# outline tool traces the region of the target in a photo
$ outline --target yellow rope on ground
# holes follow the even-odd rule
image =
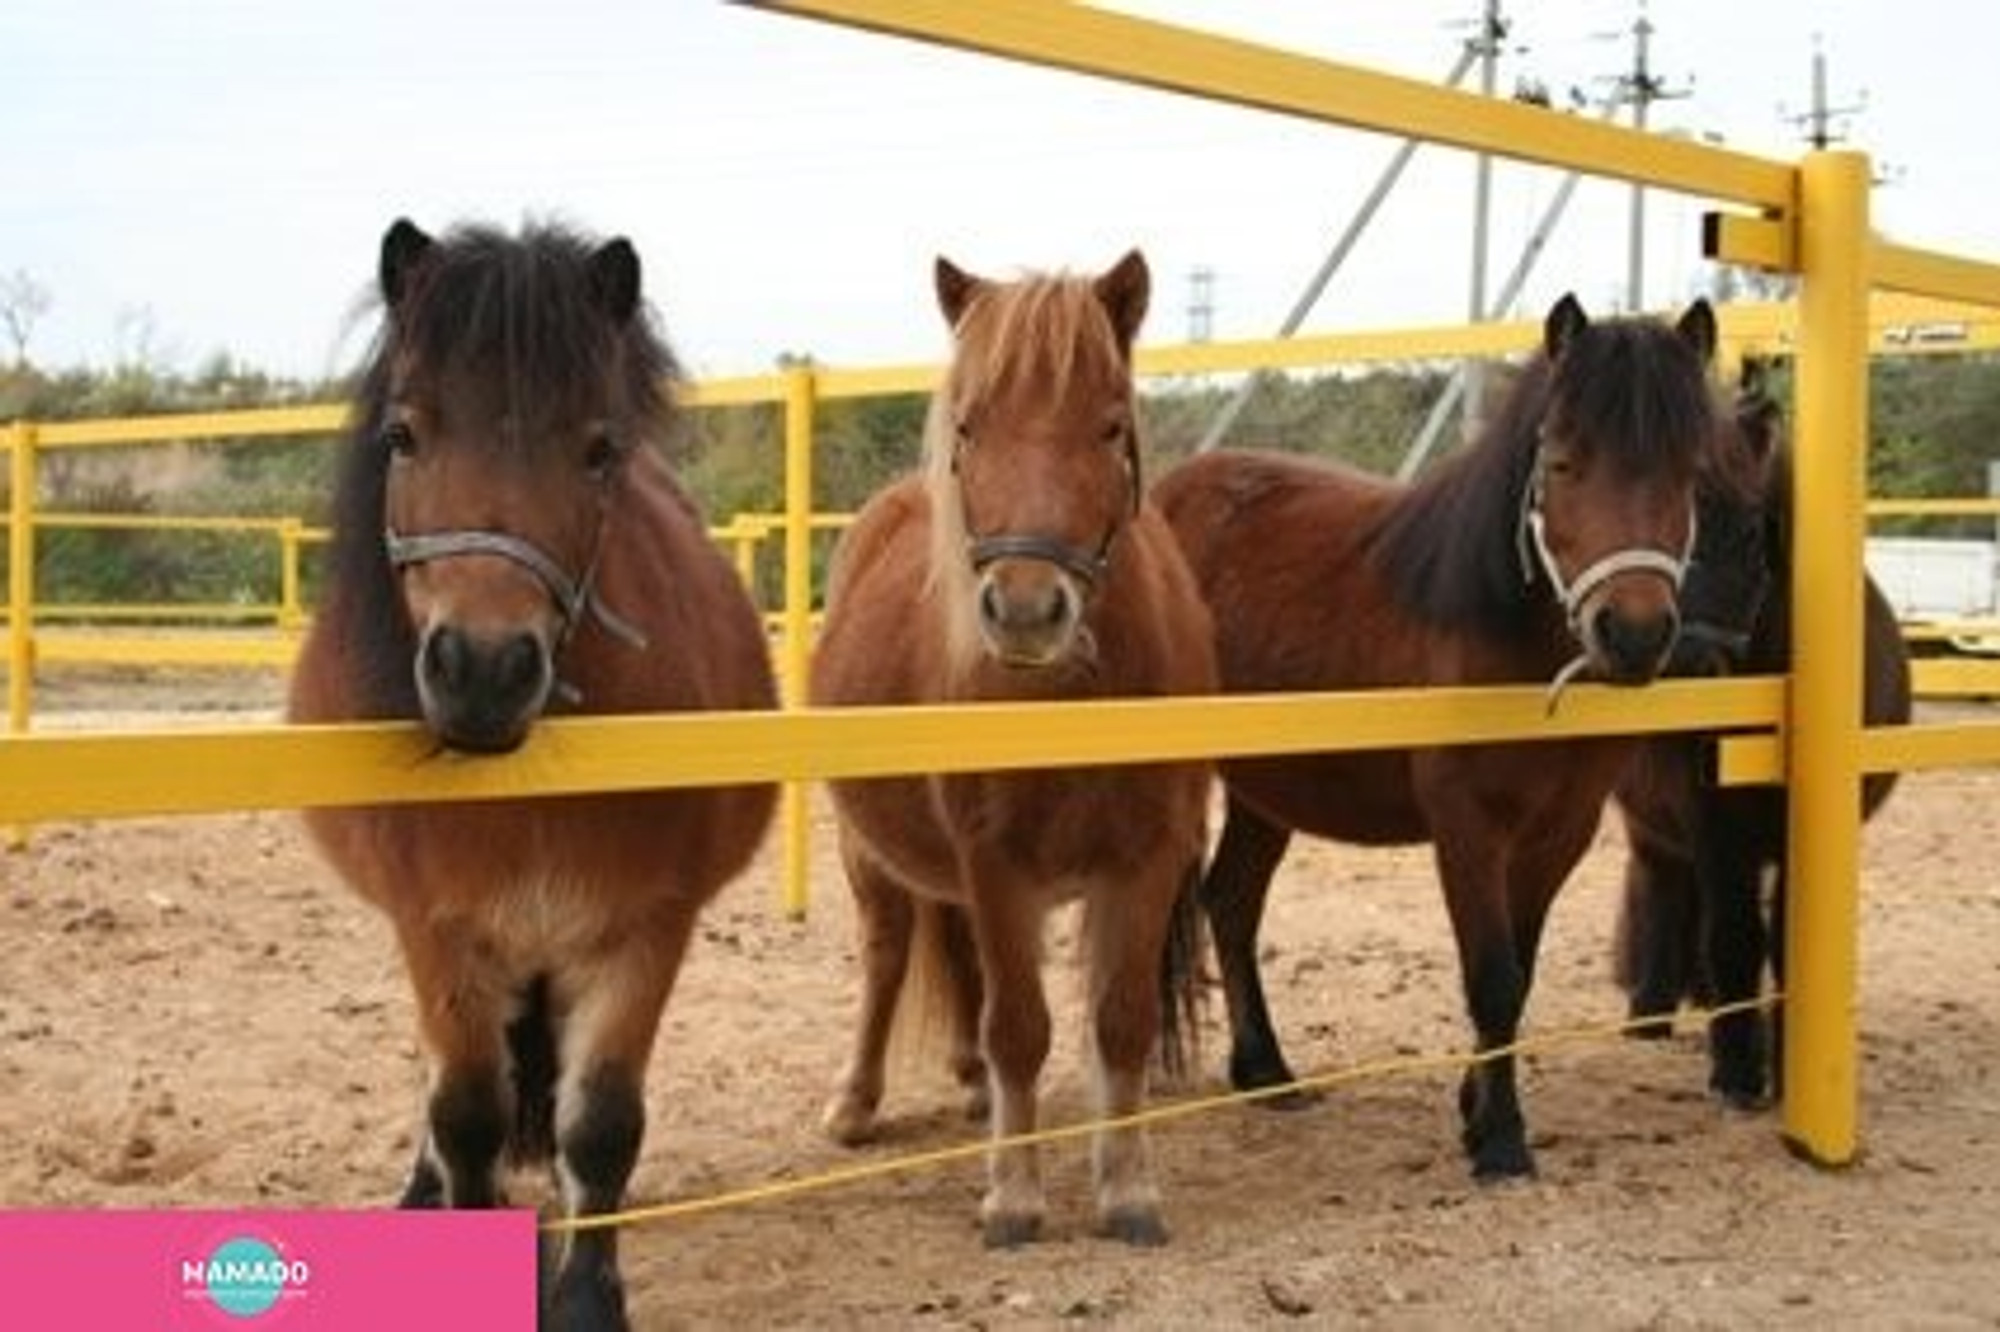
[[[1469,1067],[1505,1057],[1536,1053],[1563,1045],[1605,1040],[1671,1019],[1652,1017],[1553,1031],[1483,1051],[1416,1055],[1376,1060],[1302,1077],[1288,1083],[1245,1090],[1221,1092],[1162,1103],[1116,1119],[1084,1121],[996,1139],[987,1139],[845,1167],[812,1175],[754,1185],[714,1195],[585,1216],[551,1219],[540,1227],[546,1233],[571,1233],[669,1220],[802,1194],[979,1157],[999,1148],[1052,1143],[1091,1135],[1105,1129],[1150,1126],[1241,1104],[1249,1104],[1302,1091],[1318,1091],[1375,1078]],[[1710,1023],[1723,1016],[1775,1007],[1783,997],[1779,991],[1761,997],[1679,1015]]]

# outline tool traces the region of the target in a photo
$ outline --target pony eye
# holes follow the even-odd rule
[[[608,474],[620,459],[621,451],[615,436],[608,430],[599,430],[593,434],[587,446],[584,461],[587,470],[600,478]]]
[[[407,423],[399,420],[387,423],[380,432],[379,441],[384,450],[396,459],[407,459],[415,454],[417,446],[416,436]]]

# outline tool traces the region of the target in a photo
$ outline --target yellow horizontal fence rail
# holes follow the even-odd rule
[[[727,783],[1177,760],[1219,754],[1273,754],[1705,729],[1773,727],[1783,713],[1783,679],[1747,676],[1733,681],[1663,681],[1640,691],[1585,684],[1565,690],[1556,716],[1546,716],[1546,690],[1540,685],[1050,704],[792,710],[783,712],[552,719],[537,728],[521,751],[505,758],[453,756],[415,725],[220,727],[183,731],[21,736],[0,741],[0,823],[338,804],[480,799]]]
[[[1531,320],[1345,331],[1227,342],[1154,345],[1138,349],[1135,368],[1147,377],[1319,369],[1339,365],[1446,362],[1468,357],[1504,357],[1528,352],[1540,337],[1539,323]],[[146,605],[36,603],[35,621],[277,621],[290,641],[303,626],[300,562],[302,551],[328,535],[293,518],[77,514],[35,511],[38,530],[69,528],[268,532],[279,542],[281,593],[278,603]],[[327,435],[345,429],[347,409],[338,403],[291,407],[35,424],[37,451]],[[1962,302],[1887,294],[1877,295],[1870,311],[1871,343],[1886,355],[2000,346],[2000,313]],[[159,644],[161,664],[263,664],[289,661],[290,648],[235,636],[204,646],[189,640],[117,638],[100,635],[59,641],[43,637],[37,655],[48,662],[144,664],[148,641]],[[813,401],[826,401],[928,391],[940,370],[933,364],[813,369]],[[1746,302],[1721,308],[1721,334],[1728,353],[1786,351],[1794,340],[1798,313],[1790,302]],[[783,373],[707,379],[684,385],[682,398],[692,408],[785,403],[787,379]],[[741,513],[711,529],[747,581],[753,577],[758,551],[786,531],[787,514]],[[2000,499],[1870,500],[1870,516],[1962,516],[2000,513]],[[849,520],[849,515],[814,513],[807,519],[814,531],[833,531]],[[775,629],[784,619],[781,610],[769,613]]]

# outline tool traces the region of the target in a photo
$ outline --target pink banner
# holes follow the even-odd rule
[[[247,1332],[363,1329],[368,1332],[464,1327],[497,1332],[534,1332],[537,1308],[537,1231],[533,1211],[420,1211],[0,1210],[0,1322],[9,1327],[133,1332]]]

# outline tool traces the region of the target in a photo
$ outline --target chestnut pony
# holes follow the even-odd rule
[[[1097,278],[1038,275],[1003,284],[936,262],[936,296],[954,335],[954,354],[927,416],[924,467],[872,496],[837,550],[813,672],[812,699],[823,706],[1079,699],[1211,692],[1216,685],[1211,624],[1171,534],[1144,496],[1130,354],[1149,296],[1148,268],[1136,250]],[[996,1139],[1036,1129],[1038,1081],[1052,1038],[1041,973],[1042,925],[1051,908],[1079,898],[1098,1113],[1119,1118],[1140,1109],[1155,1044],[1177,1049],[1197,938],[1193,891],[1205,842],[1206,762],[917,776],[833,783],[841,853],[858,912],[864,983],[855,1049],[825,1113],[828,1132],[847,1143],[874,1132],[890,1031],[913,952],[948,998],[958,1076],[990,1119]],[[1166,1238],[1141,1130],[1128,1126],[1098,1131],[1092,1157],[1100,1230],[1137,1245]],[[986,1243],[1008,1247],[1038,1237],[1046,1205],[1035,1148],[995,1145],[981,1212]]]
[[[1202,455],[1162,477],[1153,494],[1187,553],[1216,621],[1223,688],[1241,692],[1553,681],[1556,690],[1578,675],[1635,686],[1655,677],[1678,634],[1676,596],[1694,530],[1693,489],[1723,425],[1706,373],[1716,336],[1711,308],[1699,301],[1673,327],[1649,320],[1591,322],[1571,296],[1547,314],[1543,339],[1484,436],[1407,486],[1303,458],[1229,450]],[[1231,1081],[1247,1089],[1291,1082],[1267,1009],[1255,949],[1268,886],[1294,831],[1362,844],[1432,843],[1480,1052],[1515,1040],[1548,907],[1595,832],[1604,801],[1635,747],[1633,740],[1603,739],[1223,760],[1228,816],[1202,885],[1232,1026]],[[1533,1171],[1510,1055],[1469,1067],[1459,1091],[1464,1145],[1480,1178]]]
[[[1663,1019],[1635,1029],[1635,1034],[1665,1036],[1673,1013],[1685,997],[1729,1006],[1758,996],[1767,965],[1782,980],[1788,808],[1784,787],[1719,788],[1709,779],[1709,740],[1695,736],[1664,736],[1648,741],[1616,790],[1630,848],[1615,945],[1615,969],[1634,1017]],[[1765,389],[1762,366],[1747,360],[1736,412],[1739,434],[1768,470],[1768,480],[1747,499],[1703,487],[1699,508],[1701,527],[1683,595],[1691,653],[1676,653],[1675,673],[1781,673],[1790,662],[1789,487],[1780,408]],[[1721,1100],[1741,1108],[1759,1107],[1777,1085],[1781,1024],[1753,1010],[1720,1014],[1709,1024],[1710,1088]],[[1913,702],[1907,648],[1892,606],[1864,572],[1863,719],[1870,726],[1909,721]],[[1864,775],[1861,791],[1863,817],[1871,816],[1889,798],[1897,773]],[[1773,875],[1767,921],[1765,871]]]
[[[442,754],[497,755],[520,747],[543,714],[771,708],[775,695],[759,618],[657,450],[670,424],[673,360],[641,299],[639,258],[623,238],[596,244],[549,225],[513,236],[471,227],[435,239],[399,220],[382,240],[378,279],[386,316],[360,386],[336,494],[327,586],[292,679],[290,717],[302,723],[407,718],[428,729]],[[431,1073],[427,1120],[403,1205],[481,1207],[501,1203],[503,1164],[552,1163],[564,1212],[572,1218],[619,1207],[642,1140],[644,1073],[658,1023],[702,905],[748,862],[766,829],[774,790],[762,786],[308,810],[307,828],[340,875],[392,922],[412,984]],[[624,1327],[613,1229],[570,1234],[548,1297],[557,1327]]]

